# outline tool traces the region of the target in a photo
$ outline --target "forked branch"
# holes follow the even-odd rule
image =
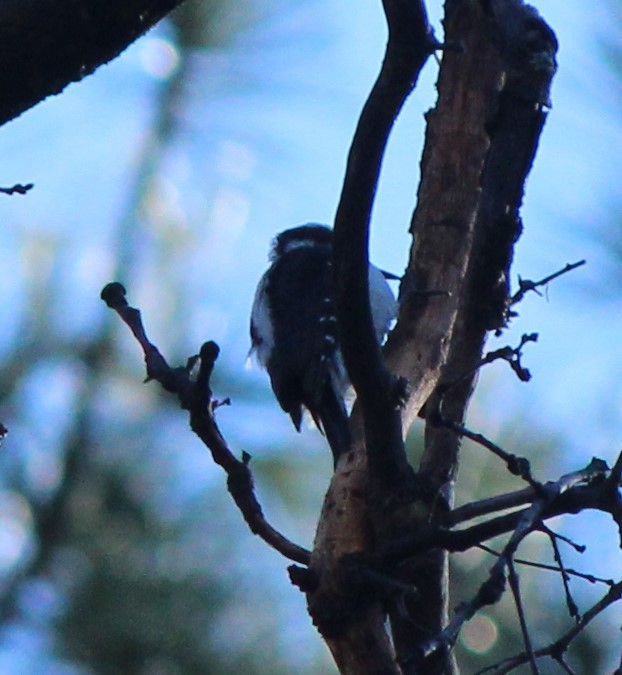
[[[189,411],[191,428],[209,449],[215,462],[226,471],[228,489],[252,532],[257,535],[286,558],[307,565],[310,559],[310,552],[289,540],[268,523],[254,492],[253,478],[249,467],[250,455],[243,453],[242,460],[237,459],[229,448],[216,423],[214,411],[217,406],[212,397],[210,378],[220,349],[214,342],[204,342],[199,355],[191,358],[185,367],[170,367],[155,345],[147,337],[139,310],[128,305],[125,295],[125,290],[121,284],[115,282],[109,284],[102,290],[101,297],[108,306],[115,311],[130,329],[143,350],[148,380],[156,380],[167,391],[177,395],[182,407]],[[191,374],[198,366],[196,380]]]
[[[585,612],[577,623],[563,635],[548,646],[534,650],[533,657],[540,658],[548,656],[562,664],[564,657],[571,643],[589,624],[594,619],[610,606],[622,599],[622,580],[612,586],[604,596]],[[529,662],[530,656],[525,652],[504,660],[499,663],[479,671],[476,675],[483,675],[488,672],[497,675],[503,675],[512,671],[521,665]]]

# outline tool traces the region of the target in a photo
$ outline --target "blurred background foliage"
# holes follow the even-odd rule
[[[317,432],[296,435],[271,398],[264,375],[243,369],[248,347],[247,318],[255,283],[264,269],[270,237],[286,227],[304,221],[331,222],[351,133],[382,54],[384,26],[379,2],[307,0],[188,0],[178,11],[109,66],[0,130],[4,161],[0,184],[34,181],[31,194],[0,199],[3,321],[0,325],[0,420],[11,430],[0,452],[0,673],[177,675],[187,673],[330,673],[335,669],[306,615],[304,598],[288,584],[284,561],[250,535],[227,495],[222,475],[189,430],[184,412],[154,384],[145,385],[139,348],[99,300],[100,287],[115,278],[127,285],[130,302],[142,308],[149,334],[171,361],[182,363],[207,339],[216,339],[223,349],[213,385],[218,396],[231,397],[233,405],[219,410],[219,422],[233,447],[251,452],[261,502],[275,526],[308,547],[330,470],[330,458]],[[497,363],[484,372],[469,423],[532,461],[544,480],[587,464],[594,453],[611,461],[622,435],[618,344],[620,281],[620,44],[622,13],[617,3],[601,0],[585,10],[558,0],[542,0],[538,6],[559,34],[562,46],[555,104],[529,186],[524,213],[526,231],[517,256],[517,273],[539,279],[572,259],[592,256],[591,272],[558,282],[548,299],[529,298],[503,343],[524,332],[541,331],[541,342],[528,350],[527,361],[536,376],[527,388]],[[422,138],[422,114],[432,103],[436,67],[432,61],[396,129],[388,154],[376,211],[372,247],[376,262],[399,273],[405,264]],[[467,625],[458,648],[467,674],[522,648],[510,597]],[[521,578],[533,634],[542,645],[571,626],[558,574],[524,567]],[[609,578],[621,567],[615,532],[603,517],[583,517],[554,524],[588,546],[585,556],[563,549],[567,564]],[[571,656],[576,673],[608,672],[620,657],[620,608],[614,608],[587,633]],[[459,503],[520,486],[482,449],[465,444],[458,493]],[[471,596],[493,559],[478,550],[453,557],[453,603]],[[520,556],[552,564],[552,553],[543,535],[522,546]],[[583,611],[606,590],[574,578],[571,583]],[[416,459],[422,429],[415,427],[409,440]],[[441,6],[428,3],[438,31]],[[551,662],[541,672],[559,672]]]

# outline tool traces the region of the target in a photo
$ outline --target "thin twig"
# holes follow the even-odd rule
[[[539,529],[546,534],[550,540],[553,551],[554,559],[557,564],[562,579],[567,608],[571,617],[578,621],[580,618],[578,607],[571,594],[569,583],[569,577],[562,559],[557,541],[558,537],[554,532],[543,523]]]
[[[460,435],[469,439],[487,449],[505,462],[509,471],[514,475],[518,476],[524,480],[537,492],[541,486],[539,482],[535,480],[531,473],[530,463],[526,458],[518,456],[508,452],[482,434],[470,430],[465,426],[443,418],[439,414],[432,420],[439,426],[449,429]]]
[[[520,506],[532,502],[536,494],[534,488],[524,488],[524,489],[505,494],[499,495],[463,505],[454,509],[444,517],[444,524],[448,526],[453,526],[475,518]]]
[[[555,279],[573,270],[586,264],[586,260],[580,260],[579,262],[565,264],[565,267],[549,275],[538,281],[525,280],[519,277],[518,281],[519,285],[519,290],[510,298],[509,305],[512,306],[520,302],[528,292],[532,291],[538,293],[539,293],[538,288],[542,286],[546,285]]]
[[[566,661],[565,655],[561,654],[563,655],[554,656],[554,658],[559,665],[564,671],[568,675],[576,675],[576,672],[570,667]]]
[[[508,575],[508,580],[513,597],[519,619],[519,622],[526,652],[529,658],[529,662],[531,669],[533,675],[539,675],[539,671],[534,654],[531,638],[528,627],[520,589],[519,577],[516,571],[513,559],[509,558],[507,563]]]
[[[115,311],[131,330],[143,350],[148,380],[156,380],[166,390],[177,395],[183,408],[189,410],[191,428],[209,449],[215,462],[226,471],[228,489],[252,532],[260,537],[273,548],[289,559],[307,565],[310,560],[310,552],[287,539],[267,522],[254,492],[253,478],[249,467],[250,455],[243,453],[242,460],[237,459],[230,450],[215,421],[212,394],[209,383],[219,349],[215,342],[207,342],[201,348],[199,356],[189,359],[186,367],[171,368],[157,348],[147,337],[139,310],[129,306],[125,298],[126,292],[122,285],[116,282],[107,285],[102,291],[101,296],[108,306]],[[196,380],[192,380],[190,375],[198,359],[200,363]]]
[[[30,191],[34,187],[34,183],[29,183],[24,185],[22,184],[16,184],[10,187],[0,187],[0,193],[11,195],[16,194],[23,195]]]
[[[537,342],[539,336],[536,332],[522,335],[519,345],[516,347],[505,346],[485,354],[477,364],[471,369],[457,378],[449,382],[444,383],[438,388],[441,395],[440,405],[442,405],[442,396],[449,390],[460,382],[472,377],[476,372],[484,366],[499,360],[503,360],[507,361],[512,369],[520,380],[527,383],[531,378],[531,372],[521,365],[522,349],[528,342]]]
[[[574,576],[593,584],[597,583],[601,583],[611,587],[615,583],[613,579],[607,579],[590,574],[578,571],[571,568],[565,568],[565,572],[570,576]],[[515,558],[514,563],[527,567],[531,567],[547,571],[559,573],[559,567],[556,565],[547,564],[521,558]],[[477,547],[486,552],[497,557],[501,554],[494,549],[484,544],[478,544]]]
[[[588,547],[582,544],[578,544],[568,537],[552,530],[552,529],[547,526],[544,526],[547,532],[554,536],[558,540],[563,542],[572,547],[576,552],[580,553],[584,553]]]
[[[572,642],[587,626],[590,622],[604,611],[609,606],[622,599],[622,580],[613,585],[605,595],[583,614],[582,619],[557,640],[544,648],[537,649],[533,654],[537,657],[549,656],[559,661],[567,650]],[[528,662],[528,657],[527,653],[521,653],[479,671],[476,675],[493,672],[497,675],[503,675]]]
[[[486,354],[478,365],[477,368],[500,359],[506,360],[510,365],[520,380],[526,382],[531,379],[530,371],[521,365],[522,349],[528,342],[537,342],[538,338],[538,333],[522,334],[519,345],[514,348],[507,346],[493,351]]]
[[[452,648],[464,624],[470,619],[484,606],[498,603],[505,590],[507,572],[518,547],[525,537],[539,527],[554,501],[576,486],[599,480],[608,472],[608,468],[602,460],[593,459],[588,466],[581,470],[564,475],[557,481],[539,485],[538,496],[529,507],[521,513],[510,538],[490,570],[488,577],[481,585],[474,597],[460,605],[451,621],[439,634],[422,644],[412,658],[425,658],[440,650],[444,651]]]

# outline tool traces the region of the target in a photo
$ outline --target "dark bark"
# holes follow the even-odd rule
[[[502,328],[508,319],[509,282],[513,248],[522,228],[519,213],[525,182],[533,160],[546,115],[545,111],[551,79],[555,71],[556,38],[535,11],[517,2],[493,2],[488,9],[484,3],[449,3],[446,19],[447,41],[465,44],[466,54],[446,55],[439,83],[439,104],[434,114],[441,114],[443,100],[453,100],[464,106],[459,116],[457,110],[449,110],[444,127],[450,147],[438,143],[432,150],[442,155],[456,150],[454,125],[457,119],[471,120],[473,124],[475,147],[465,147],[458,161],[467,165],[470,171],[458,173],[462,180],[447,186],[446,195],[468,195],[472,201],[468,210],[463,211],[461,231],[470,230],[466,223],[473,222],[472,245],[446,361],[439,384],[427,406],[432,409],[442,408],[442,416],[456,424],[463,423],[474,385],[474,373],[481,358],[488,330]],[[447,621],[446,552],[438,551],[429,554],[413,580],[424,595],[415,610],[418,638],[437,634]],[[428,423],[421,469],[431,483],[430,488],[443,497],[436,503],[452,503],[461,438],[450,430]],[[421,670],[426,673],[443,673],[452,670],[452,663],[438,659]],[[416,238],[424,224],[415,214],[414,233]],[[432,511],[430,522],[440,522],[444,513]],[[468,132],[468,122],[462,130]]]
[[[399,383],[386,367],[377,342],[370,309],[368,275],[368,244],[370,219],[383,156],[392,126],[406,99],[414,87],[425,62],[438,44],[433,38],[423,2],[407,0],[384,0],[384,5],[389,31],[386,53],[380,73],[362,111],[351,146],[341,195],[335,218],[334,253],[337,317],[341,345],[345,363],[362,411],[365,430],[366,449],[372,480],[387,483],[394,489],[408,471],[402,436]]]
[[[189,411],[190,427],[210,451],[213,459],[226,473],[228,490],[253,534],[260,536],[265,542],[290,560],[304,564],[309,564],[310,552],[291,541],[270,525],[255,494],[253,477],[249,465],[251,456],[244,452],[241,460],[234,455],[221,433],[215,419],[215,411],[218,405],[212,398],[210,380],[216,360],[220,352],[219,347],[213,342],[203,343],[199,354],[189,359],[185,367],[171,367],[155,345],[147,338],[140,311],[127,303],[125,289],[119,282],[113,282],[106,285],[101,293],[102,300],[118,314],[131,331],[143,350],[148,380],[156,380],[168,392],[176,394],[182,407]],[[199,369],[195,380],[190,374],[198,362]]]
[[[439,102],[429,115],[417,209],[413,218],[414,242],[398,324],[388,343],[387,354],[390,371],[409,380],[410,390],[400,422],[406,429],[433,391],[432,405],[457,424],[463,421],[488,330],[502,326],[507,318],[509,269],[514,245],[521,228],[518,211],[544,119],[556,45],[553,35],[534,11],[515,0],[446,2],[446,46],[439,82]],[[369,220],[384,143],[393,119],[387,113],[374,116],[373,97],[384,84],[381,74],[364,109],[354,138],[336,221],[336,274],[345,360],[358,395],[362,417],[353,417],[354,447],[337,472],[327,496],[311,563],[328,598],[330,586],[343,604],[354,604],[343,590],[347,585],[339,559],[350,551],[369,551],[405,531],[418,532],[440,523],[450,503],[461,438],[452,431],[428,425],[420,478],[425,483],[421,493],[408,489],[410,467],[403,465],[403,450],[395,421],[395,382],[386,371],[370,338],[365,271]],[[418,591],[403,603],[375,603],[374,623],[379,627],[377,613],[389,607],[397,667],[404,673],[450,673],[455,668],[446,651],[434,650],[423,661],[411,658],[418,646],[440,632],[447,622],[447,553],[429,550],[400,565],[398,578]],[[340,614],[342,633],[327,635],[335,656],[356,648],[348,623],[357,612]],[[310,608],[317,618],[319,594],[310,595]],[[362,136],[361,129],[372,119],[377,132]],[[382,93],[389,106],[396,91],[390,88]],[[444,291],[445,296],[425,296],[428,291]],[[381,486],[393,485],[392,496]],[[362,622],[370,617],[359,612]]]
[[[180,4],[183,0],[4,0],[0,5],[0,124],[4,124],[47,97],[61,92],[69,83],[78,81],[120,54],[125,48]]]
[[[369,588],[352,583],[351,572],[342,565],[343,556],[368,549],[377,533],[390,534],[382,525],[395,518],[395,507],[402,493],[411,493],[414,477],[405,455],[402,434],[399,382],[386,368],[374,334],[369,303],[368,278],[368,242],[370,218],[383,156],[392,126],[406,98],[413,88],[423,65],[437,44],[431,34],[423,1],[414,0],[384,0],[384,5],[389,31],[389,39],[381,71],[362,112],[350,150],[344,184],[336,215],[334,247],[337,317],[344,360],[358,397],[359,413],[352,419],[354,446],[341,459],[326,498],[314,546],[311,568],[319,583],[308,595],[309,610],[318,628],[325,638],[341,671],[345,673],[398,673],[399,669],[385,626],[385,604]],[[367,496],[370,486],[375,506],[373,522],[369,524]],[[371,468],[368,474],[364,466],[368,461]]]
[[[418,354],[425,354],[424,364],[438,377],[441,365],[445,359],[444,374],[469,372],[480,353],[483,336],[469,337],[462,324],[469,319],[465,311],[465,282],[477,235],[476,226],[482,173],[490,143],[486,125],[494,110],[503,74],[500,56],[490,41],[490,22],[477,2],[448,5],[445,26],[447,43],[461,46],[459,50],[445,52],[439,78],[439,101],[429,114],[418,202],[412,225],[414,244],[409,271],[409,285],[416,290],[442,290],[451,294],[449,298],[441,297],[406,303],[403,310],[406,319],[397,329],[414,331],[408,341],[416,348],[409,353],[402,349],[400,366],[423,375],[421,364],[415,361]],[[442,630],[448,618],[447,575],[447,552],[436,550],[420,556],[408,575],[420,594],[408,604],[410,623],[395,616],[392,623],[396,636],[403,644],[403,651],[414,651],[416,645]],[[448,431],[427,429],[426,449],[420,468],[426,479],[431,499],[424,516],[426,524],[438,523],[443,514],[443,506],[451,502],[451,487],[457,463],[459,440]],[[451,392],[451,415],[460,418],[470,397],[472,383],[467,379]],[[446,673],[454,671],[450,655],[439,653],[420,666],[421,673]],[[419,398],[408,414],[415,415],[423,403]]]

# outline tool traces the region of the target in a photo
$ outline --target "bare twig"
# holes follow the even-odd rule
[[[177,395],[183,408],[189,410],[191,428],[209,449],[215,462],[227,472],[227,487],[252,532],[260,537],[273,548],[289,559],[307,565],[310,559],[310,552],[287,539],[267,522],[255,494],[252,476],[249,468],[250,456],[244,452],[241,460],[237,459],[230,450],[215,421],[212,394],[209,384],[214,365],[219,352],[218,346],[213,342],[207,342],[201,348],[199,356],[189,359],[186,368],[171,368],[157,348],[147,337],[139,310],[128,305],[123,286],[116,282],[107,285],[102,291],[101,296],[108,306],[115,311],[131,330],[143,350],[148,380],[156,380],[166,390]],[[192,380],[190,374],[198,359],[200,364],[196,380]]]
[[[557,541],[559,537],[549,528],[543,523],[539,529],[548,536],[552,546],[555,561],[557,564],[562,579],[567,608],[571,617],[578,621],[580,618],[578,607],[571,594],[569,583],[569,577],[562,559]]]
[[[536,494],[534,488],[524,488],[524,489],[505,494],[499,495],[463,505],[452,510],[444,519],[444,523],[449,526],[453,526],[465,521],[492,513],[498,512],[527,504],[532,502]]]
[[[467,438],[487,449],[505,462],[510,473],[519,477],[526,481],[534,490],[539,491],[541,484],[532,477],[529,461],[526,458],[518,456],[508,452],[482,434],[470,430],[465,426],[443,418],[439,413],[429,419],[429,421],[443,427],[451,430],[463,437]]]
[[[588,547],[585,545],[576,543],[571,539],[559,533],[555,532],[547,526],[543,526],[544,530],[548,534],[554,536],[556,540],[562,541],[573,548],[576,552],[580,553],[584,553]]]
[[[530,342],[536,342],[538,339],[538,333],[522,334],[519,345],[514,348],[507,346],[487,353],[477,367],[478,369],[487,364],[500,359],[507,361],[512,369],[520,380],[527,383],[531,378],[531,374],[529,370],[521,365],[522,349],[524,345]]]
[[[563,656],[574,639],[586,628],[589,623],[611,605],[622,599],[622,580],[613,585],[603,597],[584,613],[579,622],[557,640],[544,648],[537,649],[533,654],[538,658],[549,656],[561,663]],[[528,656],[525,652],[504,660],[499,663],[479,671],[478,675],[493,672],[497,675],[502,675],[510,672],[519,666],[528,662]],[[567,672],[572,672],[569,668]]]
[[[588,573],[580,572],[571,568],[565,568],[566,575],[574,576],[593,584],[597,583],[601,583],[611,587],[615,583],[613,579],[607,579],[593,575]],[[523,566],[559,573],[559,566],[547,564],[521,558],[514,558],[514,562]],[[497,557],[501,554],[490,547],[483,544],[478,544],[477,547],[486,552]]]
[[[519,290],[509,299],[509,306],[515,305],[522,301],[524,297],[528,292],[532,291],[539,294],[538,288],[544,286],[559,277],[586,264],[586,260],[581,260],[577,262],[566,264],[565,267],[549,275],[538,281],[525,280],[520,277],[518,278]]]
[[[543,519],[547,517],[553,503],[563,495],[571,491],[573,487],[598,481],[602,482],[602,478],[609,471],[605,463],[600,460],[593,459],[591,463],[583,469],[563,476],[557,481],[539,485],[537,497],[530,506],[519,514],[509,514],[518,518],[512,534],[497,560],[492,567],[487,578],[472,599],[461,604],[449,624],[436,636],[423,643],[416,653],[411,656],[413,660],[425,659],[437,651],[446,651],[452,648],[463,625],[475,615],[484,606],[497,603],[505,591],[507,571],[512,563],[516,550],[524,538],[540,526]]]
[[[566,661],[565,655],[561,654],[563,655],[558,655],[553,657],[557,662],[558,664],[567,675],[576,675],[576,672],[570,667]]]
[[[24,185],[22,184],[16,184],[11,187],[0,187],[0,192],[9,195],[18,194],[23,195],[30,191],[34,187],[34,183],[29,183]]]
[[[528,342],[536,342],[538,339],[538,333],[522,334],[519,345],[515,347],[506,346],[487,353],[481,358],[475,366],[454,380],[442,383],[436,390],[440,395],[439,406],[442,406],[442,401],[447,392],[460,382],[470,379],[481,367],[499,360],[503,360],[507,361],[512,369],[520,380],[527,383],[531,378],[530,371],[522,366],[521,361],[522,353],[522,349]]]
[[[534,654],[531,638],[528,627],[520,589],[519,577],[516,571],[513,558],[509,558],[507,564],[509,585],[513,596],[519,619],[519,622],[526,652],[529,658],[530,667],[533,675],[539,675],[539,671]]]

